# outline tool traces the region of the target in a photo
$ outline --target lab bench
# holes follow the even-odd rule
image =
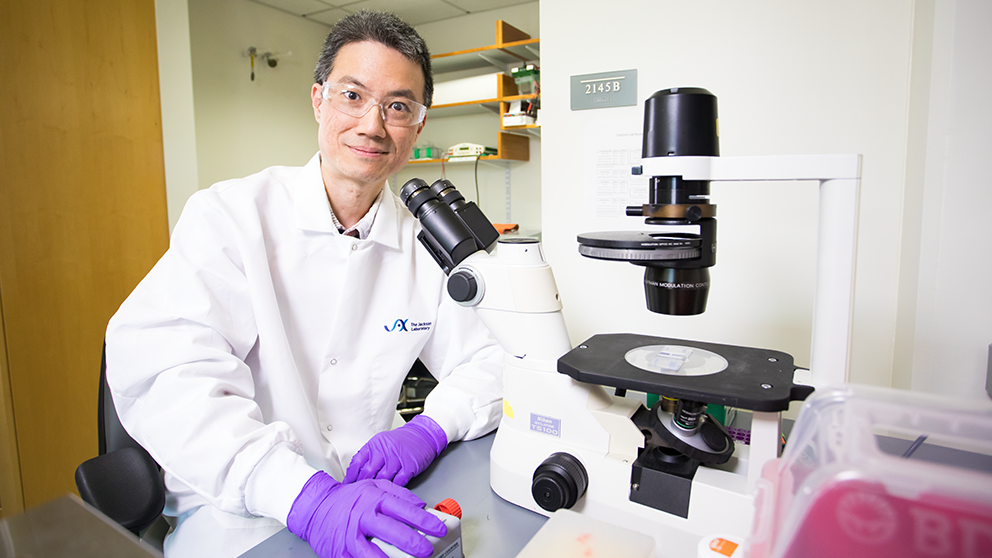
[[[492,491],[489,480],[489,456],[495,433],[472,441],[452,443],[430,467],[407,486],[431,507],[446,498],[454,499],[461,507],[463,514],[461,523],[463,551],[467,558],[504,558],[516,556],[544,524],[547,518],[503,500]],[[284,529],[242,555],[241,558],[316,558],[315,554],[306,542]]]

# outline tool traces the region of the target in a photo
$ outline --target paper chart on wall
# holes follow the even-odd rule
[[[625,208],[629,205],[641,205],[648,202],[648,178],[632,175],[631,168],[640,164],[641,153],[642,123],[635,119],[622,120],[608,120],[587,122],[586,129],[584,164],[584,176],[588,177],[586,190],[587,214],[597,219],[626,219]]]

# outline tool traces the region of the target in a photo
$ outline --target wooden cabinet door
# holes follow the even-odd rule
[[[0,0],[0,50],[5,58],[0,83],[0,308],[2,312],[0,351],[0,506],[5,516],[75,490],[74,467],[97,453],[96,404],[102,341],[107,321],[130,291],[167,248],[168,232],[159,92],[154,0]]]

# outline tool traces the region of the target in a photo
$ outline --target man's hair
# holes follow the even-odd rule
[[[430,108],[433,92],[433,79],[430,55],[426,42],[412,27],[391,13],[368,10],[362,10],[338,21],[327,35],[314,72],[315,82],[322,85],[331,72],[335,59],[341,48],[350,43],[369,41],[376,42],[393,49],[420,66],[424,75],[424,104]]]

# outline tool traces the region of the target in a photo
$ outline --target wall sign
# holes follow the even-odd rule
[[[627,106],[637,105],[637,69],[620,71],[572,76],[570,92],[571,102],[571,110],[580,110]]]

